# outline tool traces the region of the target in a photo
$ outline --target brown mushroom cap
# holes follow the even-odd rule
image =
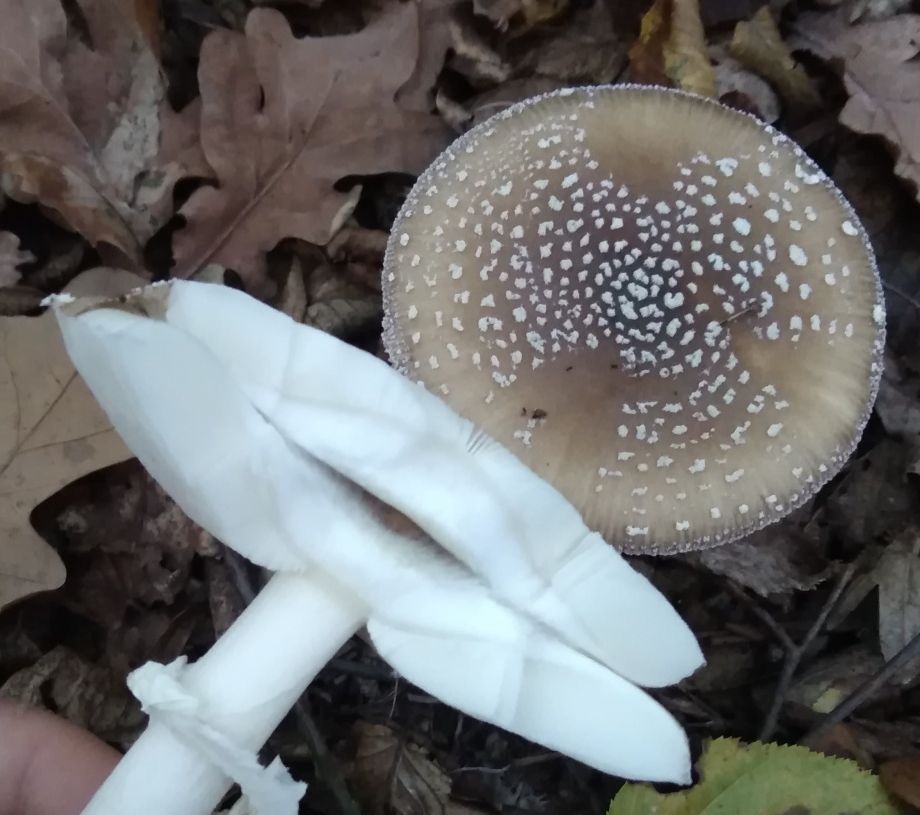
[[[871,247],[850,206],[820,169],[788,138],[752,118],[698,97],[656,88],[617,86],[563,91],[517,104],[459,138],[418,180],[393,227],[384,270],[385,342],[394,364],[497,438],[571,500],[606,538],[627,552],[674,552],[724,543],[778,519],[808,498],[836,472],[854,449],[879,387],[885,311]]]

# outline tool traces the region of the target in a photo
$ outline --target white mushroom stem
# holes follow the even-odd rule
[[[209,651],[183,673],[183,687],[204,703],[209,723],[236,745],[255,751],[261,747],[318,672],[367,617],[367,608],[352,594],[321,573],[278,573]],[[205,815],[212,812],[231,785],[231,780],[197,748],[187,743],[155,712],[147,729],[129,751],[84,810],[84,815],[164,815]]]

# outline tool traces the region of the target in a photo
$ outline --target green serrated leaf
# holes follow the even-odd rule
[[[876,776],[862,769],[852,761],[818,754],[803,747],[758,743],[746,745],[735,739],[718,739],[709,743],[698,764],[701,780],[694,788],[682,792],[662,794],[645,784],[625,784],[611,804],[607,815],[792,815],[897,815],[898,811],[891,802]]]

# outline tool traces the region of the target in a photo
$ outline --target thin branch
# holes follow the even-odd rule
[[[824,626],[831,611],[836,605],[843,591],[853,577],[857,565],[855,561],[848,564],[801,643],[788,650],[772,702],[759,736],[759,741],[769,741],[776,729],[780,712],[801,661]]]
[[[915,298],[894,285],[883,280],[882,285],[884,289],[896,295],[901,298],[916,309],[920,311],[920,302]]]
[[[860,685],[824,717],[825,718],[800,741],[805,744],[815,744],[834,727],[844,721],[863,705],[871,700],[880,689],[907,666],[920,658],[920,633],[918,633],[889,661],[874,674]]]
[[[808,631],[800,643],[796,644],[767,611],[752,601],[745,592],[731,583],[733,593],[745,602],[754,614],[763,621],[779,641],[785,652],[783,667],[775,689],[771,704],[758,737],[759,741],[768,741],[773,735],[776,729],[781,711],[796,673],[802,660],[823,628],[830,613],[837,603],[843,591],[854,575],[859,562],[855,561],[847,565]]]

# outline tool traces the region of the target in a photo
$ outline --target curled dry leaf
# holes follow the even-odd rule
[[[64,568],[54,550],[33,530],[28,518],[34,506],[54,492],[84,474],[131,457],[75,371],[64,348],[54,317],[50,312],[38,318],[18,317],[0,318],[0,608],[24,596],[59,586],[64,578]],[[73,281],[76,286],[92,286],[84,291],[117,294],[135,287],[140,280],[132,275],[109,272],[103,277],[96,269]]]
[[[896,798],[915,809],[920,808],[920,757],[908,757],[889,761],[882,764],[879,768],[879,776],[884,787]]]
[[[915,374],[908,371],[893,354],[887,353],[885,360],[885,367],[876,404],[876,410],[887,432],[893,435],[920,435],[920,382]]]
[[[12,286],[18,282],[21,276],[18,267],[26,263],[32,262],[35,258],[30,252],[19,249],[19,238],[12,232],[0,231],[0,287]]]
[[[629,52],[633,78],[639,82],[653,84],[672,84],[682,89],[711,97],[715,96],[715,75],[707,53],[705,34],[701,20],[698,0],[656,0],[642,20],[639,39]]]
[[[416,4],[393,4],[361,32],[341,36],[294,38],[284,17],[274,10],[257,9],[248,16],[245,33],[213,31],[203,43],[199,76],[202,98],[201,143],[206,158],[217,177],[218,186],[198,189],[181,210],[188,224],[174,236],[174,253],[178,276],[190,276],[207,263],[216,262],[236,270],[253,289],[264,294],[272,287],[264,277],[264,254],[285,237],[296,237],[322,246],[334,235],[353,199],[333,186],[344,175],[420,171],[446,143],[446,130],[436,117],[404,109],[394,100],[397,92],[413,75],[419,59],[419,22]]]
[[[45,297],[45,293],[31,286],[12,286],[0,287],[0,317],[18,316],[26,314],[39,308],[42,301]]]
[[[203,533],[143,470],[135,460],[116,466],[61,491],[55,500],[41,506],[32,517],[38,529],[44,531],[46,521],[60,542],[58,549],[68,568],[66,602],[69,607],[110,632],[125,624],[131,609],[141,607],[170,608],[188,587],[193,560]]]
[[[802,67],[794,59],[782,38],[768,6],[764,4],[750,20],[739,22],[735,29],[730,46],[730,54],[741,63],[771,83],[790,110],[798,115],[819,107],[820,100],[811,80]]]
[[[66,226],[84,235],[93,245],[113,247],[122,262],[140,264],[140,246],[169,216],[171,186],[179,172],[178,168],[164,169],[158,165],[159,116],[164,90],[158,63],[150,44],[150,3],[140,2],[127,6],[119,0],[82,0],[76,5],[86,30],[77,32],[70,23],[61,0],[12,0],[4,5],[4,19],[0,34],[0,166],[4,173],[4,191],[20,201],[37,202],[57,214]]]
[[[333,239],[327,247],[329,258],[334,262],[355,261],[380,267],[382,266],[388,238],[388,233],[382,230],[364,228],[350,223],[344,227]]]
[[[761,530],[739,541],[693,554],[687,558],[699,563],[714,573],[726,576],[764,596],[812,589],[825,579],[829,565],[795,523],[784,521]]]
[[[349,280],[343,273],[343,269],[332,265],[324,258],[317,262],[304,264],[295,253],[290,263],[290,269],[283,287],[278,308],[293,319],[319,329],[339,338],[347,338],[379,327],[383,311],[380,293],[368,290]]]
[[[771,124],[777,121],[781,114],[779,99],[769,83],[743,66],[736,60],[721,53],[712,54],[715,62],[715,73],[716,93],[720,101],[729,106],[755,115],[767,123]]]
[[[521,78],[517,89],[505,82],[492,92],[499,94],[517,94],[526,82],[534,83],[547,79],[555,82],[551,88],[535,86],[530,93],[519,95],[515,101],[570,84],[607,84],[616,81],[627,65],[628,40],[619,34],[613,24],[611,10],[605,0],[594,0],[586,4],[579,4],[565,19],[563,24],[547,27],[545,32],[533,32],[531,36],[512,42],[509,51],[515,75]]]
[[[912,527],[903,533],[887,547],[875,567],[873,577],[879,588],[879,637],[882,654],[886,660],[890,660],[920,632],[920,531]],[[914,665],[913,670],[898,677],[901,682],[912,679],[920,665]]]
[[[557,17],[569,7],[570,0],[474,0],[473,5],[475,13],[489,18],[496,27],[502,30],[507,30],[510,24],[514,21],[516,32],[528,29]]]
[[[433,109],[434,99],[433,91],[451,45],[451,24],[460,0],[422,0],[418,4],[418,56],[414,69],[409,77],[400,87],[396,94],[396,99],[401,108],[407,111],[426,113]]]
[[[808,666],[806,670],[793,681],[787,693],[784,705],[784,716],[801,724],[812,725],[830,712],[861,685],[875,675],[884,666],[884,661],[874,648],[858,645],[816,660]],[[894,690],[889,684],[877,692],[876,698],[892,697]]]
[[[445,771],[429,758],[421,748],[407,743],[403,737],[384,725],[358,723],[355,728],[357,743],[351,773],[351,781],[367,815],[415,815],[419,813],[442,813],[446,815],[475,815],[482,812],[450,800],[451,782]]]
[[[908,12],[912,5],[912,0],[857,0],[852,5],[849,16],[851,22],[886,19],[898,14]]]
[[[861,552],[873,543],[897,534],[916,518],[916,486],[908,483],[905,477],[916,451],[897,438],[886,438],[865,455],[852,461],[845,475],[833,489],[821,511],[822,517],[840,541],[855,553]]]
[[[896,157],[895,172],[916,186],[920,186],[920,61],[920,14],[903,14],[884,20],[850,25],[846,8],[827,14],[805,13],[794,23],[795,46],[809,51],[842,67],[842,75],[849,98],[840,114],[840,122],[858,133],[881,135],[893,147]]]
[[[124,684],[123,677],[100,665],[94,665],[64,646],[57,646],[31,665],[16,672],[0,687],[0,697],[5,697],[33,707],[42,708],[49,706],[70,721],[104,738],[120,738],[127,730],[135,730],[143,718],[137,703]]]

